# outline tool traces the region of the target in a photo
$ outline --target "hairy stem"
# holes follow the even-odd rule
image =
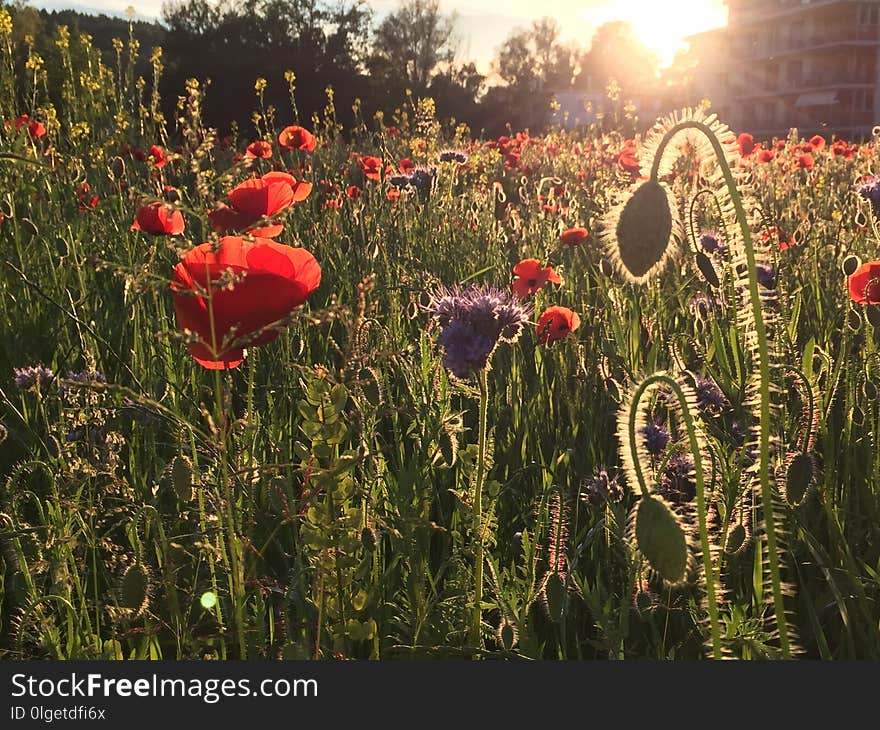
[[[691,129],[701,132],[712,146],[735,210],[737,222],[741,231],[747,264],[749,298],[754,322],[758,356],[760,409],[759,418],[759,474],[775,614],[782,656],[787,659],[792,656],[784,607],[777,540],[774,522],[770,478],[770,432],[771,428],[769,347],[766,326],[763,318],[757,277],[755,252],[745,209],[730,167],[720,141],[708,125],[697,121],[691,120],[678,123],[669,130],[659,144],[651,171],[651,179],[657,181],[660,164],[665,148],[680,131]]]

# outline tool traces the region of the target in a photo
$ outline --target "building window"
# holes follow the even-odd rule
[[[857,90],[852,94],[851,109],[855,112],[872,112],[874,108],[874,92],[870,90]]]
[[[877,25],[880,21],[880,7],[875,3],[866,4],[864,3],[859,5],[858,12],[858,23],[864,25]]]

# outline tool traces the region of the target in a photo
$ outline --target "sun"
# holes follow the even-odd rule
[[[630,0],[623,2],[612,0],[602,0],[591,4],[580,12],[581,19],[595,27],[609,21],[622,20],[630,23],[636,36],[650,50],[657,54],[662,66],[667,66],[672,62],[676,52],[687,47],[686,37],[713,28],[725,25],[727,21],[727,8],[722,0]]]

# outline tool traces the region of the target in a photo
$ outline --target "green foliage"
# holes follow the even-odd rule
[[[720,588],[717,604],[724,649],[746,659],[781,655],[768,615],[767,551],[752,441],[755,355],[742,340],[731,262],[713,256],[718,288],[688,264],[665,268],[659,281],[640,289],[615,279],[593,234],[579,247],[560,243],[563,229],[595,226],[630,182],[615,161],[625,138],[593,129],[471,144],[467,129],[441,123],[427,101],[399,109],[393,118],[358,122],[342,137],[332,97],[309,125],[321,142],[313,154],[275,150],[271,161],[236,158],[255,135],[242,131],[224,147],[200,114],[216,85],[178,88],[183,104],[174,117],[157,114],[150,85],[136,83],[137,52],[125,41],[116,63],[73,35],[25,73],[29,49],[18,40],[11,56],[0,37],[0,66],[15,68],[21,94],[0,100],[4,121],[26,112],[47,125],[44,139],[0,127],[0,315],[7,324],[0,351],[0,658],[308,658],[312,657],[691,658],[706,656],[706,597],[695,540],[693,474],[671,471],[687,450],[684,415],[660,391],[644,405],[671,433],[667,447],[644,458],[650,493],[647,499],[622,474],[614,416],[644,374],[668,369],[712,379],[723,396],[717,407],[688,406],[703,435],[707,534]],[[775,333],[781,356],[774,364],[774,516],[781,529],[785,606],[806,657],[880,658],[877,627],[880,598],[880,407],[876,401],[880,372],[875,315],[849,302],[842,267],[848,254],[871,260],[877,245],[850,184],[870,169],[875,142],[847,161],[825,149],[811,172],[786,167],[798,140],[777,151],[785,162],[753,169],[753,203],[774,226],[799,233],[799,245],[772,251],[778,290]],[[210,373],[193,361],[177,328],[168,282],[179,252],[212,237],[206,211],[251,170],[264,174],[276,163],[316,184],[309,198],[280,217],[280,241],[304,245],[322,264],[322,285],[274,342],[250,350],[242,367]],[[526,257],[554,267],[564,280],[537,293],[536,314],[556,303],[579,313],[582,326],[551,347],[538,346],[533,330],[497,352],[487,375],[488,427],[480,460],[479,384],[450,380],[441,363],[424,295],[435,286],[476,280],[507,288],[513,265]],[[352,153],[439,167],[429,196],[363,177]],[[130,231],[137,196],[158,199],[170,191],[188,226],[176,240]],[[472,640],[477,522],[484,551],[479,643]],[[697,230],[724,224],[704,195],[692,211]],[[134,152],[163,144],[173,160],[160,169]],[[52,376],[16,382],[14,369],[42,363]],[[467,165],[436,160],[445,146],[468,149]],[[260,136],[273,142],[279,129],[266,109],[259,122]],[[678,200],[695,200],[689,176],[672,181]],[[482,501],[475,521],[474,488],[483,479]]]

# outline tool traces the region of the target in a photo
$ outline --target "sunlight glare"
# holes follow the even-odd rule
[[[623,20],[631,24],[635,34],[650,50],[656,53],[662,66],[668,66],[673,60],[676,52],[687,47],[686,36],[725,25],[727,21],[727,9],[722,0],[666,0],[662,3],[655,0],[629,0],[625,3],[614,0],[602,0],[580,10],[580,18],[595,28],[608,21]],[[572,5],[577,4],[583,7],[584,0],[573,0]]]

